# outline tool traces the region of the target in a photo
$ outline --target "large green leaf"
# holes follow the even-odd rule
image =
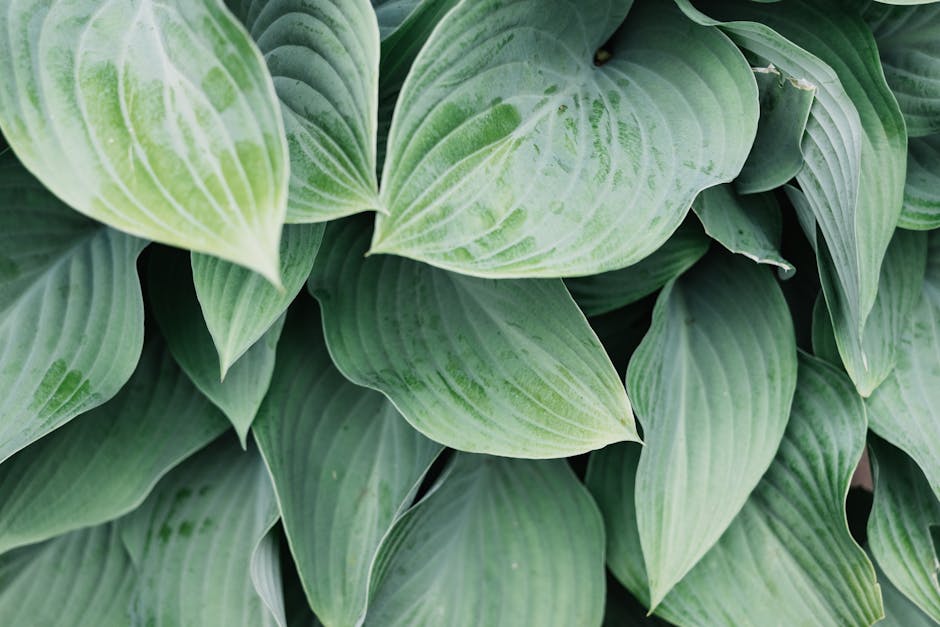
[[[273,86],[258,50],[219,0],[195,0],[167,3],[156,0],[7,0],[0,12],[0,66],[7,68],[7,79],[0,83],[0,128],[25,165],[53,192],[78,211],[129,233],[225,258],[258,271],[274,283],[278,282],[278,244],[286,206],[288,175],[287,145]]]
[[[757,129],[758,99],[753,76],[742,54],[716,29],[696,26],[667,2],[641,1],[626,15],[632,3],[592,0],[574,5],[564,0],[487,1],[459,3],[439,24],[418,57],[400,94],[391,131],[380,196],[390,215],[379,215],[371,251],[398,254],[469,274],[496,277],[588,275],[636,263],[657,249],[680,224],[699,190],[733,178],[741,169]],[[613,35],[607,49],[595,65],[595,52]]]
[[[99,225],[71,211],[45,189],[8,153],[0,155],[0,462],[22,448],[76,416],[110,399],[130,377],[142,349],[144,316],[142,297],[135,263],[146,242]]]
[[[219,356],[222,378],[226,375],[230,367],[276,323],[307,280],[322,239],[324,224],[309,225],[290,225],[284,228],[280,251],[280,272],[283,288],[277,289],[259,275],[214,257],[197,254],[192,255],[193,280],[205,321]]]
[[[366,625],[420,627],[490,625],[496,626],[535,625],[542,627],[596,626],[601,624],[604,608],[604,528],[596,505],[563,460],[530,461],[458,453],[434,489],[393,527],[380,552]]]
[[[413,426],[432,439],[457,449],[518,457],[565,457],[623,440],[637,439],[631,408],[623,386],[603,348],[560,280],[499,281],[457,275],[400,257],[382,256],[363,257],[368,243],[368,221],[356,219],[330,224],[309,285],[322,307],[325,335],[331,355],[342,373],[354,382],[384,392]]]
[[[784,433],[796,381],[797,365],[794,332],[787,305],[770,271],[736,256],[715,251],[662,291],[655,307],[651,329],[631,359],[627,373],[627,385],[646,438],[637,473],[636,497],[639,532],[649,577],[651,603],[654,608],[722,535],[768,467]]]
[[[0,551],[46,539],[78,528],[97,524],[113,519],[137,506],[164,473],[221,433],[227,427],[224,418],[190,383],[159,341],[151,341],[130,381],[114,399],[82,416],[13,456],[0,469]]]
[[[417,485],[442,447],[418,434],[380,393],[352,384],[340,374],[330,360],[314,307],[304,308],[289,315],[272,383],[253,430],[274,482],[288,539],[310,603],[319,618],[327,625],[353,625],[364,614],[372,565],[381,540],[412,498]]]
[[[910,139],[908,147],[908,159],[904,198],[904,207],[898,225],[907,228],[925,230],[940,228],[940,134],[927,137]]]
[[[824,363],[804,354],[800,358],[799,377],[788,427],[773,463],[738,515],[719,540],[665,598],[656,611],[667,620],[683,625],[869,625],[881,615],[881,601],[871,564],[849,535],[843,505],[851,476],[864,445],[866,428],[864,407],[846,377]],[[633,487],[640,453],[638,445],[617,445],[591,455],[587,481],[603,512],[608,532],[608,563],[619,579],[645,602],[649,599],[636,521],[637,511]]]
[[[50,627],[64,625],[71,627],[125,627],[133,623],[129,608],[135,582],[133,566],[122,544],[115,525],[110,524],[72,532],[42,544],[24,548],[0,557],[0,625]]]
[[[225,0],[245,25],[264,54],[282,109],[290,153],[291,178],[287,212],[288,222],[319,222],[358,212],[377,209],[376,147],[379,47],[379,33],[375,13],[368,0]]]
[[[277,519],[277,505],[264,464],[256,450],[240,451],[235,441],[227,438],[191,458],[165,477],[141,507],[120,522],[121,534],[130,554],[138,580],[132,603],[132,612],[138,622],[145,625],[215,625],[255,627],[274,626],[275,619],[254,587],[251,575],[252,558],[256,548]]]
[[[913,138],[940,132],[940,5],[913,7],[890,7],[872,3],[865,11],[865,18],[871,27],[876,40],[886,80],[894,93],[904,117],[909,135]],[[915,4],[908,2],[895,4]]]
[[[795,271],[794,266],[784,259],[779,252],[782,229],[782,220],[779,206],[774,195],[769,193],[739,196],[731,185],[721,185],[703,191],[696,199],[692,207],[708,234],[730,251],[747,257],[758,263],[777,266],[784,275],[791,276]]]
[[[940,624],[940,567],[936,548],[931,537],[931,527],[940,525],[940,501],[916,463],[901,451],[873,437],[870,449],[872,458],[875,483],[874,503],[868,525],[868,538],[872,554],[893,585]]]
[[[880,587],[882,591],[885,613],[885,619],[878,623],[878,627],[936,627],[937,623],[926,614],[892,584],[875,562],[874,564]]]
[[[695,219],[687,219],[663,245],[649,256],[637,263],[628,267],[595,275],[565,279],[565,284],[585,315],[594,316],[613,311],[637,301],[659,289],[664,285],[690,268],[708,251],[710,240],[704,233]]]
[[[221,378],[219,357],[203,317],[191,279],[190,268],[187,257],[175,250],[154,250],[149,263],[149,285],[152,298],[150,303],[156,319],[174,357],[199,390],[220,408],[235,428],[244,447],[249,428],[256,415],[268,388],[274,368],[276,349],[284,321],[282,314],[265,333],[225,374],[225,380]]]
[[[940,498],[940,370],[936,367],[940,356],[940,232],[931,232],[928,239],[927,269],[922,294],[897,348],[897,364],[893,372],[867,401],[871,429],[881,437],[903,450],[917,462],[925,474],[936,495]]]

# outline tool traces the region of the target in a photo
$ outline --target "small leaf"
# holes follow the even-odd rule
[[[898,226],[911,229],[926,230],[940,228],[940,134],[928,137],[910,139],[908,147],[908,158],[904,197],[904,206]]]
[[[596,505],[563,460],[531,461],[458,453],[435,487],[397,523],[384,542],[378,559],[370,606],[365,625],[419,627],[489,625],[589,626],[601,624],[604,608],[604,528]]]
[[[531,458],[570,456],[620,440],[637,439],[631,408],[625,390],[604,350],[560,280],[497,281],[454,274],[392,255],[363,258],[368,242],[368,222],[360,219],[329,224],[309,287],[322,306],[325,337],[332,356],[341,372],[354,382],[383,392],[415,428],[434,440],[461,450]]]
[[[379,28],[381,39],[384,41],[398,29],[413,13],[421,4],[426,4],[428,0],[372,0],[371,4],[374,8]]]
[[[37,542],[82,527],[103,523],[131,510],[141,502],[164,473],[224,431],[226,422],[216,409],[193,387],[158,340],[151,340],[133,376],[114,399],[78,418],[10,458],[0,474],[0,553],[14,547]]]
[[[144,309],[135,261],[146,243],[81,217],[49,193],[8,152],[0,156],[0,462],[80,414],[112,398],[132,374],[143,345]]]
[[[315,306],[295,310],[289,315],[272,383],[253,430],[274,482],[294,560],[315,613],[328,625],[354,625],[364,613],[373,561],[381,540],[413,497],[419,482],[442,447],[415,432],[382,394],[350,383],[333,367],[323,337]]]
[[[278,244],[286,207],[288,163],[284,129],[271,80],[258,50],[219,0],[191,0],[168,3],[151,0],[105,0],[98,2],[58,0],[9,0],[0,14],[0,67],[9,68],[8,79],[0,83],[0,129],[25,165],[56,195],[78,211],[128,233],[221,257],[254,270],[278,283]]]
[[[396,106],[382,178],[381,201],[390,214],[378,216],[371,251],[402,255],[467,274],[492,277],[549,277],[593,274],[637,263],[661,246],[682,222],[694,197],[704,188],[732,179],[740,171],[756,132],[758,105],[756,84],[745,58],[717,29],[695,26],[667,2],[642,2],[628,12],[631,2],[527,0],[505,4],[498,0],[459,3],[440,23],[417,58]],[[597,67],[594,55],[603,44],[611,59]]]
[[[290,189],[287,206],[287,222],[319,222],[378,208],[375,152],[378,83],[379,35],[375,12],[367,0],[225,0],[245,25],[263,53],[281,105],[290,155]]]
[[[627,372],[627,385],[646,438],[638,469],[636,493],[639,533],[649,576],[651,605],[653,609],[721,536],[771,463],[787,422],[797,374],[794,329],[784,297],[768,270],[724,253],[712,253],[659,294],[650,330],[632,357]]]

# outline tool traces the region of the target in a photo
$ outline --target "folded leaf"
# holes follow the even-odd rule
[[[930,531],[932,526],[940,525],[940,502],[923,473],[912,459],[896,448],[874,438],[870,446],[875,482],[874,504],[868,524],[868,537],[872,555],[895,587],[940,624],[940,565]]]
[[[878,627],[936,627],[937,623],[921,610],[891,583],[875,562],[874,564],[883,598],[885,613],[885,618],[878,623]]]
[[[655,607],[722,535],[770,464],[785,430],[796,379],[797,361],[793,326],[784,297],[769,270],[727,253],[713,252],[659,294],[650,330],[630,361],[626,382],[646,439],[637,473],[636,499],[639,531],[649,579],[651,606]]]
[[[367,0],[226,0],[228,5],[244,24],[263,53],[281,105],[290,153],[290,189],[287,206],[287,222],[319,222],[359,212],[378,208],[375,152],[379,53],[379,35],[375,12]]]
[[[176,365],[160,341],[153,339],[145,350],[135,373],[114,399],[78,418],[10,458],[0,473],[0,551],[47,539],[81,527],[98,524],[114,519],[139,505],[164,473],[224,431],[227,425],[223,417],[192,385]]]
[[[110,399],[131,376],[141,352],[143,341],[144,310],[135,261],[147,242],[118,232],[77,215],[47,191],[8,152],[0,156],[0,462],[77,415]]]
[[[384,542],[377,562],[371,602],[365,625],[419,627],[489,625],[589,626],[601,624],[604,608],[604,528],[596,505],[563,460],[540,461],[520,460],[458,453],[435,487],[397,523]]]
[[[341,372],[354,382],[383,392],[415,428],[434,440],[461,450],[529,458],[565,457],[617,441],[637,438],[631,409],[624,388],[602,346],[560,280],[495,281],[454,274],[396,256],[364,256],[368,242],[368,220],[355,219],[329,225],[308,287],[322,306],[325,337],[332,356]]]
[[[425,4],[428,0],[372,0],[372,5],[374,9],[378,23],[381,39],[385,40],[397,30],[416,9],[420,4]]]
[[[156,0],[104,0],[100,2],[60,0],[9,0],[0,14],[0,66],[10,69],[0,88],[0,129],[25,165],[53,192],[78,211],[121,230],[153,240],[218,256],[254,270],[278,283],[278,243],[286,207],[288,163],[284,129],[271,80],[258,50],[219,0],[195,0],[167,3]]]
[[[381,201],[390,214],[378,216],[371,252],[396,253],[467,274],[494,277],[572,276],[598,273],[636,263],[661,246],[682,221],[699,190],[733,178],[740,171],[757,130],[758,98],[753,76],[742,54],[716,29],[695,26],[667,2],[641,2],[626,15],[632,2],[533,0],[509,3],[490,0],[461,3],[441,21],[415,62],[397,103],[382,179]],[[595,54],[602,45],[607,47],[595,65]]]
[[[908,161],[904,197],[904,206],[898,226],[911,229],[926,230],[940,228],[940,134],[927,137],[910,139],[908,147]]]
[[[380,393],[349,383],[331,363],[315,307],[303,307],[289,315],[270,390],[252,428],[275,485],[288,541],[312,608],[327,625],[355,625],[365,610],[372,565],[382,538],[410,502],[422,477],[442,447],[418,434]]]

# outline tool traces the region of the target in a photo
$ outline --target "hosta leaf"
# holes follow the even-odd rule
[[[930,530],[932,526],[940,525],[940,501],[916,463],[901,451],[874,438],[870,450],[872,455],[875,484],[874,503],[868,525],[868,537],[872,554],[893,585],[940,624],[940,565]]]
[[[255,589],[279,627],[287,627],[287,623],[284,590],[281,572],[281,535],[280,528],[275,524],[264,536],[256,547],[252,555],[250,566],[250,576]]]
[[[41,186],[9,153],[0,155],[0,462],[22,448],[76,416],[110,399],[130,377],[142,349],[144,316],[142,297],[135,262],[146,243],[83,218],[69,209]]]
[[[637,439],[631,408],[625,390],[604,350],[560,280],[495,281],[454,274],[392,255],[363,258],[368,244],[368,222],[360,219],[330,224],[309,285],[322,307],[325,336],[330,352],[341,372],[354,382],[384,392],[414,427],[434,440],[457,449],[518,457],[563,457],[598,448],[615,441]]]
[[[190,265],[185,255],[169,250],[155,250],[150,258],[149,280],[151,303],[156,319],[174,357],[199,390],[221,409],[235,428],[244,447],[248,431],[268,388],[274,368],[276,349],[283,325],[283,315],[265,333],[227,372],[224,380],[221,379],[219,357],[203,318],[191,280]]]
[[[310,225],[290,225],[284,228],[280,251],[280,272],[283,288],[277,289],[259,275],[214,257],[196,254],[192,256],[193,280],[205,321],[219,356],[223,379],[231,366],[274,325],[303,286],[309,275],[323,235],[324,224]]]
[[[812,323],[811,336],[813,355],[838,368],[843,368],[842,358],[839,353],[831,321],[824,297],[820,291],[814,304],[812,315]]]
[[[376,568],[372,599],[365,624],[386,627],[405,625],[412,627],[490,625],[588,626],[601,624],[604,608],[604,528],[595,503],[563,460],[531,461],[458,453],[436,487],[397,523],[382,546]]]
[[[375,154],[379,50],[379,35],[375,13],[368,0],[225,0],[246,26],[263,53],[281,103],[290,154],[290,189],[287,216],[288,222],[319,222],[354,213],[378,208]]]
[[[416,9],[422,2],[422,0],[372,0],[371,3],[375,11],[380,33],[381,39],[384,40],[397,30]]]
[[[708,234],[732,252],[743,255],[758,263],[777,266],[788,277],[795,272],[794,266],[785,260],[779,252],[782,228],[782,222],[779,205],[771,193],[739,196],[731,185],[721,185],[703,191],[691,206]]]
[[[926,614],[892,584],[875,562],[874,564],[883,598],[885,613],[885,618],[878,623],[878,627],[936,627],[937,623]]]
[[[865,11],[865,17],[872,29],[876,40],[886,80],[894,93],[904,117],[909,135],[913,138],[940,132],[940,5],[915,7],[890,7],[872,3]]]
[[[868,400],[869,422],[873,431],[911,456],[921,467],[936,495],[940,498],[940,372],[936,366],[940,357],[940,235],[933,231],[928,238],[927,270],[921,297],[903,334],[897,349],[897,364],[893,372]]]
[[[801,354],[797,388],[788,427],[773,463],[748,501],[718,542],[665,598],[656,613],[680,625],[869,625],[880,617],[882,604],[871,564],[847,532],[844,503],[851,476],[865,443],[865,410],[846,377],[817,359]],[[635,476],[640,447],[620,445],[592,454],[587,481],[604,514],[608,532],[608,561],[615,575],[645,602],[648,598],[643,564],[640,555],[632,484]]]
[[[0,88],[0,128],[23,162],[49,189],[77,210],[121,230],[161,242],[215,255],[257,271],[277,283],[278,242],[285,213],[288,172],[287,151],[279,108],[262,57],[230,13],[216,0],[194,0],[166,3],[155,0],[104,0],[100,2],[61,0],[9,0],[0,13],[0,66],[10,69]]]
[[[252,430],[273,478],[291,550],[310,602],[318,617],[328,625],[355,625],[365,609],[372,564],[382,538],[411,499],[416,486],[442,447],[415,432],[382,394],[350,383],[333,366],[323,339],[315,307],[290,314],[271,387]]]
[[[908,158],[904,197],[904,207],[898,225],[907,228],[923,230],[940,228],[940,134],[927,137],[910,139],[908,147]]]
[[[0,557],[0,623],[11,626],[25,625],[42,626],[65,625],[69,627],[122,627],[132,624],[129,606],[135,583],[132,565],[114,525],[109,524],[72,532],[42,544],[24,548]],[[9,579],[3,575],[9,566]]]
[[[654,608],[724,532],[770,464],[786,426],[796,379],[797,364],[794,332],[786,302],[770,271],[725,253],[712,253],[661,292],[653,314],[652,326],[632,358],[627,371],[627,385],[647,441],[637,471],[636,499],[639,531],[649,577],[651,603]]]
[[[469,274],[496,277],[588,275],[636,263],[657,249],[680,224],[699,190],[733,178],[741,169],[756,132],[759,101],[752,73],[741,53],[717,30],[694,25],[667,2],[641,2],[626,15],[631,3],[594,0],[573,5],[562,0],[462,2],[441,21],[415,62],[398,101],[383,172],[381,199],[390,214],[378,217],[371,251],[398,254]],[[594,63],[595,52],[614,33],[605,54],[612,57],[599,68]]]
[[[111,401],[85,414],[15,455],[0,467],[0,551],[46,539],[85,526],[94,525],[113,519],[137,506],[164,473],[221,433],[227,427],[224,418],[191,384],[159,341],[151,341],[130,381]]]
[[[587,316],[594,316],[616,310],[632,303],[652,293],[693,266],[708,250],[710,241],[695,220],[686,220],[663,245],[646,258],[628,267],[595,275],[565,279],[565,283],[576,302]]]
[[[800,171],[804,163],[801,145],[816,90],[815,86],[803,80],[786,76],[771,64],[767,67],[753,69],[760,94],[760,115],[756,138],[742,170],[735,179],[735,187],[741,194],[769,191],[786,183]]]
[[[233,441],[226,438],[191,458],[164,478],[141,507],[121,521],[121,533],[139,578],[132,603],[133,614],[142,625],[215,625],[255,627],[275,624],[274,619],[253,586],[250,564],[256,547],[277,519],[277,506],[265,466],[256,451],[241,452]]]

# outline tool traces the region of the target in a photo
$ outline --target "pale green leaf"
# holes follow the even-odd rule
[[[394,33],[423,2],[422,0],[372,0],[371,3],[375,11],[380,33],[381,39],[384,40]]]
[[[279,627],[287,627],[287,622],[281,559],[281,533],[279,527],[273,526],[264,536],[256,547],[252,555],[250,566],[250,576],[255,589]]]
[[[330,361],[315,306],[304,307],[289,314],[271,387],[252,430],[272,476],[291,550],[312,608],[326,625],[355,625],[365,611],[372,565],[382,538],[413,497],[417,485],[442,447],[418,434],[380,393],[355,385],[344,378]]]
[[[114,525],[110,524],[72,532],[42,544],[26,547],[0,557],[0,624],[9,626],[52,627],[125,627],[133,623],[129,608],[135,582],[133,567]]]
[[[192,255],[193,281],[205,321],[219,356],[222,378],[226,376],[229,368],[276,323],[307,280],[322,239],[324,224],[309,225],[289,225],[285,227],[280,247],[280,272],[283,288],[277,289],[259,275],[214,257],[197,254]]]
[[[0,12],[0,67],[10,68],[0,87],[0,129],[21,160],[49,189],[78,211],[127,232],[164,243],[215,255],[258,271],[274,283],[278,281],[278,244],[287,203],[288,161],[284,130],[271,79],[261,56],[245,32],[219,0],[191,0],[167,3],[156,0],[7,0]]]
[[[377,208],[376,148],[379,48],[379,33],[375,13],[368,0],[225,0],[246,26],[263,53],[281,103],[290,155],[290,189],[287,206],[287,222],[318,222]]]
[[[735,188],[742,194],[769,191],[786,183],[800,171],[804,162],[801,145],[816,89],[814,85],[798,78],[786,76],[772,65],[753,69],[760,94],[760,115],[756,138],[743,168],[734,181]]]
[[[175,359],[200,391],[208,397],[226,416],[232,423],[244,447],[248,431],[268,388],[274,368],[276,349],[285,318],[281,315],[256,343],[228,370],[223,381],[220,374],[220,361],[200,308],[192,281],[190,265],[185,255],[173,250],[154,250],[150,258],[149,273],[150,303],[159,326]]]
[[[0,462],[77,415],[111,399],[132,374],[143,344],[144,309],[135,261],[146,243],[77,215],[48,192],[8,152],[0,156]]]
[[[649,256],[634,265],[596,275],[566,279],[565,283],[572,296],[587,316],[595,316],[615,310],[635,302],[652,293],[693,266],[708,250],[710,241],[696,221],[687,219],[663,245]]]
[[[21,451],[5,462],[0,473],[0,551],[40,541],[81,527],[95,525],[118,517],[141,503],[159,478],[171,468],[223,432],[227,425],[222,415],[193,386],[176,365],[160,341],[153,339],[145,350],[135,373],[116,397]]]
[[[873,437],[870,448],[875,482],[874,501],[868,524],[868,539],[872,554],[893,585],[940,624],[940,565],[929,528],[940,524],[940,501],[916,463],[901,451]]]
[[[260,627],[276,625],[275,619],[253,586],[251,563],[256,547],[277,519],[277,504],[265,467],[256,450],[240,451],[234,439],[225,438],[186,461],[164,478],[140,508],[120,522],[122,538],[131,556],[138,578],[132,604],[132,611],[137,623],[155,627],[167,625],[223,625],[227,627]]]
[[[399,257],[381,255],[363,258],[368,244],[368,221],[360,219],[329,224],[309,285],[322,307],[325,338],[338,369],[353,382],[382,391],[414,427],[435,441],[461,450],[531,458],[564,457],[598,448],[615,441],[638,439],[626,392],[602,346],[560,280],[497,281],[459,275]]]
[[[496,626],[537,625],[541,627],[600,626],[604,609],[604,528],[596,505],[564,460],[530,461],[459,453],[431,492],[396,524],[382,546],[376,567],[372,598],[365,625],[422,627],[491,625]]]
[[[777,266],[785,277],[792,276],[795,272],[794,266],[784,259],[779,252],[782,229],[782,220],[779,205],[772,193],[751,194],[739,196],[731,185],[721,185],[702,191],[691,207],[704,226],[706,233],[730,251],[747,257],[758,263]]]
[[[594,274],[636,263],[660,247],[682,222],[695,196],[704,188],[733,179],[743,165],[756,131],[758,111],[757,87],[745,58],[719,30],[694,25],[667,2],[640,3],[627,13],[632,3],[591,0],[574,5],[564,0],[485,1],[461,3],[440,22],[416,60],[398,100],[390,135],[380,197],[390,215],[378,215],[372,252],[395,253],[468,274],[495,277],[544,277]],[[611,58],[597,68],[595,53],[602,44]]]
[[[897,347],[897,364],[893,372],[868,400],[869,421],[872,431],[910,455],[921,467],[936,495],[940,498],[940,369],[937,365],[940,360],[940,233],[934,231],[929,234],[928,241],[927,270],[921,297],[915,308]]]
[[[874,34],[886,79],[893,92],[904,115],[908,133],[913,138],[940,132],[940,5],[928,6],[889,7],[877,4],[873,4],[866,8],[864,15]],[[924,2],[894,2],[891,4],[924,4]]]
[[[636,494],[639,532],[649,578],[651,603],[654,608],[722,535],[770,464],[786,427],[797,374],[796,350],[793,326],[786,302],[770,271],[736,256],[714,251],[659,294],[650,330],[630,361],[626,382],[646,439],[638,468]]]
[[[878,627],[936,627],[937,623],[926,614],[892,584],[879,567],[877,562],[873,562],[882,592],[885,612],[885,618],[877,623]]]
[[[910,139],[908,147],[908,158],[904,197],[904,205],[899,223],[900,227],[922,230],[940,228],[940,134],[927,137]]]

